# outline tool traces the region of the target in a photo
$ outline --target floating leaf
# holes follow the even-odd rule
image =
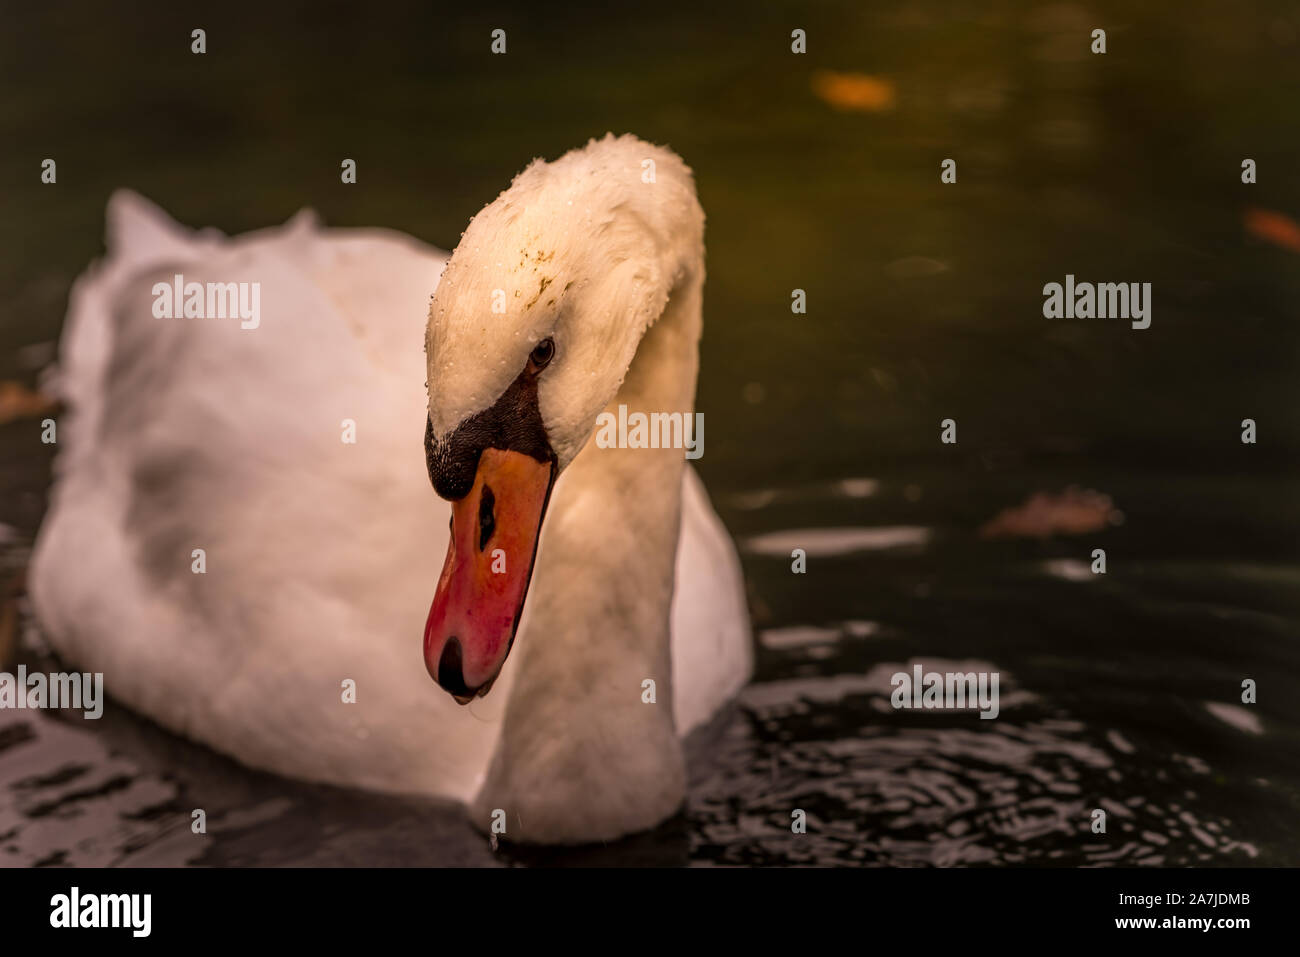
[[[1070,487],[1058,494],[1038,491],[1021,505],[1005,509],[981,527],[979,533],[982,538],[1047,538],[1057,534],[1076,535],[1098,531],[1122,521],[1122,514],[1114,508],[1110,497],[1095,491]]]
[[[1294,252],[1300,253],[1300,224],[1284,214],[1274,211],[1256,208],[1250,208],[1245,212],[1244,223],[1247,232],[1258,238]]]
[[[895,88],[893,83],[886,79],[855,72],[841,72],[826,70],[818,70],[812,75],[811,82],[814,95],[835,108],[843,111],[880,112],[892,109],[895,104]]]
[[[52,411],[58,406],[56,401],[15,381],[0,381],[0,425],[20,419],[38,416]]]

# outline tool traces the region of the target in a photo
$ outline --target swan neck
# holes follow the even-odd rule
[[[594,833],[612,838],[657,823],[677,808],[685,795],[684,763],[673,717],[670,646],[670,621],[677,545],[680,532],[685,455],[683,448],[607,448],[590,439],[557,483],[539,547],[535,576],[522,625],[513,684],[499,744],[472,812],[476,818],[502,808],[511,824],[529,830],[528,839],[560,840]],[[606,411],[693,414],[701,320],[702,267],[679,280],[661,316],[645,333],[622,385]]]

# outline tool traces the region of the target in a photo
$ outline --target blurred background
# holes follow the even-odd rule
[[[552,158],[611,129],[670,145],[694,168],[707,219],[708,275],[699,403],[708,423],[701,473],[742,554],[756,629],[758,673],[736,709],[693,745],[691,802],[660,831],[613,847],[539,855],[545,861],[619,863],[1116,864],[1300,864],[1300,584],[1296,304],[1300,302],[1300,10],[1292,3],[890,3],[657,4],[628,11],[503,2],[476,10],[432,4],[136,4],[120,10],[6,4],[0,48],[0,569],[10,584],[0,628],[0,668],[48,654],[21,598],[21,571],[44,509],[51,447],[39,444],[38,371],[53,359],[71,282],[102,250],[104,204],[115,187],[134,187],[183,223],[235,233],[279,223],[309,205],[331,226],[388,226],[449,250],[470,218],[534,156]],[[116,708],[94,728],[53,715],[0,715],[0,863],[529,863],[539,856],[490,851],[450,810],[287,782],[246,771]],[[896,667],[962,661],[1002,673],[1001,720],[893,711],[887,677]],[[1152,283],[1152,324],[1042,318],[1043,284],[1077,280]],[[210,807],[210,835],[198,841],[177,809]],[[1087,811],[1107,807],[1112,833],[1091,835]],[[806,840],[789,834],[789,808],[809,810]],[[790,574],[790,548],[808,550],[809,574]],[[939,443],[940,419],[958,421],[958,445]],[[1259,704],[1239,703],[1243,678],[1259,682]],[[339,183],[342,158],[358,161],[357,185]],[[57,186],[39,182],[43,158],[58,160]],[[494,28],[507,30],[508,54],[488,53]],[[1241,419],[1258,421],[1258,444],[1241,443]],[[1107,549],[1107,575],[1088,570],[1095,547]],[[794,288],[807,291],[808,315],[790,314]],[[939,183],[943,159],[957,160],[957,184]],[[190,53],[192,29],[207,30],[207,54]],[[792,29],[807,31],[807,54],[791,54]],[[1241,183],[1243,159],[1258,163],[1258,184]],[[1107,30],[1107,53],[1089,52],[1096,28]]]

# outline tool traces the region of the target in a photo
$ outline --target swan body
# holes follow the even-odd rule
[[[670,151],[611,135],[550,164],[537,161],[475,219],[451,258],[395,231],[324,229],[305,211],[281,227],[234,237],[182,228],[136,194],[117,192],[107,210],[107,257],[76,282],[52,385],[69,410],[59,421],[55,482],[28,578],[36,614],[54,646],[76,667],[104,673],[109,693],[163,725],[260,769],[338,785],[439,796],[464,802],[480,828],[504,809],[508,838],[549,843],[609,839],[656,824],[679,806],[685,790],[679,739],[736,694],[751,670],[750,636],[738,564],[732,544],[680,450],[600,450],[589,440],[597,413],[622,401],[692,410],[703,269],[702,222],[688,170]],[[558,468],[514,651],[487,696],[459,705],[420,667],[418,640],[449,541],[448,506],[430,489],[436,446],[497,399],[542,335],[555,337],[557,358],[538,378],[537,403]],[[154,289],[178,274],[187,282],[259,282],[261,319],[255,328],[230,318],[157,318]],[[654,159],[662,188],[641,183],[642,158]],[[506,316],[490,311],[496,289],[505,291]],[[655,682],[657,703],[646,702],[646,679]]]

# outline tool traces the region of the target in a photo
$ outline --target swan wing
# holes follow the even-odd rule
[[[278,228],[234,238],[185,230],[146,201],[130,193],[114,195],[108,210],[108,255],[76,283],[53,384],[70,409],[59,421],[55,485],[33,558],[29,585],[35,610],[56,649],[79,668],[103,672],[109,693],[168,727],[255,766],[330,783],[467,798],[491,751],[503,698],[460,709],[427,678],[419,653],[423,619],[446,547],[447,509],[429,491],[420,442],[424,416],[423,319],[446,256],[407,237],[381,231],[322,230],[308,213]],[[258,282],[261,321],[252,329],[233,318],[156,318],[153,288],[180,275],[188,282]],[[345,682],[355,686],[355,704],[344,702]]]

